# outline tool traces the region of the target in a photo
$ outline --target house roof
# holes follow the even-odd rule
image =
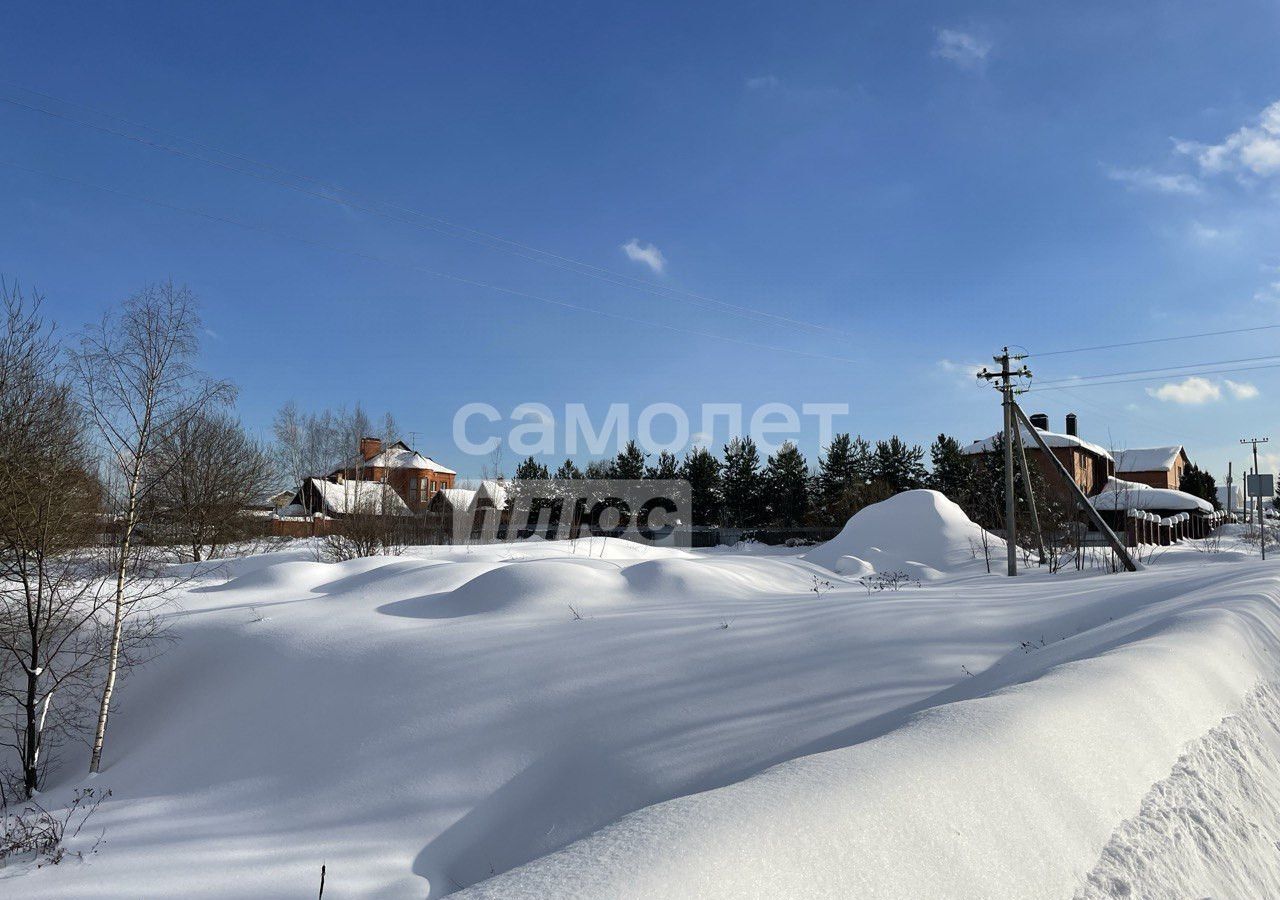
[[[352,468],[428,469],[438,473],[457,475],[455,471],[444,466],[410,448],[401,441],[397,441],[368,460],[359,454],[352,455],[336,472]]]
[[[437,491],[437,495],[443,497],[450,505],[456,509],[469,509],[474,501],[477,492],[473,490],[461,488],[448,488]]]
[[[1091,500],[1096,510],[1121,511],[1131,509],[1151,511],[1191,511],[1213,512],[1213,506],[1208,501],[1179,490],[1156,488],[1138,483],[1111,477],[1102,491]]]
[[[1078,437],[1037,429],[1039,435],[1049,447],[1076,447],[1109,460],[1113,457],[1107,450],[1100,446],[1083,440]],[[975,455],[993,452],[1000,435],[996,434],[963,448],[961,452],[967,455]],[[1028,450],[1037,449],[1033,438],[1025,426],[1019,426],[1024,444]]]
[[[1117,473],[1167,471],[1172,468],[1179,454],[1184,454],[1183,445],[1129,449],[1118,452],[1116,456],[1116,469]]]
[[[349,479],[339,484],[316,478],[312,478],[307,481],[322,499],[325,514],[342,515],[352,512],[366,512],[391,515],[411,515],[411,511],[396,491],[380,482]]]
[[[505,507],[508,499],[508,490],[503,482],[495,480],[482,480],[476,494],[476,500],[483,498],[490,500],[498,509]]]

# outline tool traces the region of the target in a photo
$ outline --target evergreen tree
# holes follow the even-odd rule
[[[693,515],[693,525],[714,525],[719,523],[721,511],[721,463],[704,447],[694,447],[687,452],[679,470],[679,476],[689,483],[691,487]]]
[[[673,480],[679,478],[679,463],[674,454],[668,451],[661,451],[655,465],[646,468],[644,477],[648,479],[663,480]]]
[[[646,455],[634,440],[630,440],[616,458],[612,467],[611,477],[621,480],[641,480],[644,476]]]
[[[579,480],[584,477],[582,472],[571,459],[566,459],[558,468],[553,476],[557,479],[564,480]]]
[[[851,437],[847,432],[835,435],[820,459],[817,478],[819,495],[819,503],[821,507],[820,518],[833,523],[840,521],[840,513],[845,505],[844,500],[850,496],[854,483],[854,453]]]
[[[873,462],[873,480],[881,482],[893,493],[920,488],[926,484],[928,476],[923,464],[924,450],[918,445],[908,445],[894,434],[888,441],[877,441]]]
[[[932,470],[929,480],[929,486],[943,494],[961,506],[967,506],[973,471],[973,465],[969,457],[963,454],[959,443],[954,437],[940,433],[931,446],[930,451]]]
[[[864,505],[884,499],[888,494],[882,486],[872,484],[874,472],[872,448],[869,442],[861,436],[851,438],[848,433],[836,435],[819,464],[815,502],[820,507],[815,518],[822,524],[841,526]]]
[[[772,523],[787,528],[794,527],[804,522],[808,514],[810,475],[807,462],[794,443],[787,441],[767,461],[763,478],[767,496],[769,517]]]
[[[998,434],[993,437],[991,451],[972,457],[972,469],[969,494],[966,503],[960,503],[967,515],[986,529],[1003,529],[1005,516],[1004,497],[1003,434]],[[1015,480],[1015,484],[1020,488],[1020,483]]]
[[[530,456],[520,463],[517,468],[514,476],[515,480],[545,480],[549,478],[549,473],[546,465],[538,462],[533,456]]]
[[[724,465],[722,477],[723,523],[733,527],[748,528],[760,524],[764,513],[763,479],[757,446],[752,438],[748,436],[743,438],[733,438],[724,448]]]
[[[854,439],[851,446],[851,471],[855,485],[864,486],[870,483],[875,477],[875,459],[870,442],[858,434]]]
[[[1184,470],[1180,480],[1179,489],[1211,503],[1216,510],[1221,508],[1217,495],[1216,478],[1209,472],[1200,468],[1192,462]]]

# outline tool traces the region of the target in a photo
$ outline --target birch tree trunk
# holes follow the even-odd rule
[[[98,427],[108,467],[123,469],[125,492],[117,499],[124,510],[115,567],[112,626],[97,722],[91,747],[90,773],[100,771],[111,704],[119,676],[124,629],[133,607],[148,591],[133,589],[140,575],[130,571],[136,560],[135,536],[143,501],[163,474],[156,450],[168,437],[214,404],[229,401],[235,394],[229,383],[209,379],[193,367],[200,324],[191,292],[168,283],[147,288],[127,300],[117,313],[105,316],[100,325],[86,331],[75,359],[82,384],[83,401]]]

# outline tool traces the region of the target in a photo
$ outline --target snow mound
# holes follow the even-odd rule
[[[647,596],[679,598],[706,596],[737,598],[761,594],[791,594],[811,590],[812,584],[810,573],[799,567],[778,565],[771,560],[711,559],[655,559],[628,565],[622,573],[635,593]]]
[[[857,576],[879,571],[903,571],[914,578],[932,579],[973,564],[976,550],[983,542],[983,529],[969,518],[959,506],[939,492],[931,490],[913,490],[896,495],[882,502],[864,508],[854,515],[835,538],[804,555],[805,560],[844,574]],[[1003,541],[988,534],[989,545],[1003,547]]]
[[[315,590],[315,586],[326,580],[331,570],[327,563],[299,560],[287,560],[270,565],[249,568],[242,574],[235,574],[227,582],[195,589],[199,592],[242,591],[265,592],[284,592],[307,593]]]
[[[606,560],[568,559],[540,559],[503,564],[484,571],[452,590],[412,601],[416,612],[400,609],[398,613],[426,618],[447,618],[498,613],[516,615],[525,613],[554,611],[569,616],[568,605],[583,614],[607,608],[625,597],[626,585],[617,565]]]

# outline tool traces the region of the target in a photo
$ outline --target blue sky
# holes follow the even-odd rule
[[[391,410],[424,450],[465,473],[480,467],[452,446],[452,416],[463,403],[585,405],[675,403],[695,413],[705,403],[849,403],[839,429],[926,442],[940,430],[973,440],[999,424],[996,398],[967,372],[1005,343],[1042,351],[1280,323],[1280,106],[1276,4],[677,4],[640,4],[248,4],[10,5],[0,95],[62,114],[64,119],[0,102],[0,273],[42,290],[62,328],[72,330],[145,282],[171,277],[199,293],[208,325],[204,365],[240,384],[242,419],[264,435],[281,402]],[[1027,411],[1079,412],[1083,435],[1111,447],[1179,442],[1220,476],[1228,459],[1244,460],[1236,438],[1272,429],[1280,368],[1030,394]],[[635,289],[307,195],[102,132],[64,117],[141,132],[19,87],[111,113],[401,207],[640,279]],[[1280,330],[1028,360],[1039,380],[1268,355]],[[670,288],[820,326],[728,314]],[[615,315],[608,317],[428,274],[436,271]],[[140,197],[255,226],[259,231],[145,202]],[[817,433],[807,428],[801,444],[812,456]]]

